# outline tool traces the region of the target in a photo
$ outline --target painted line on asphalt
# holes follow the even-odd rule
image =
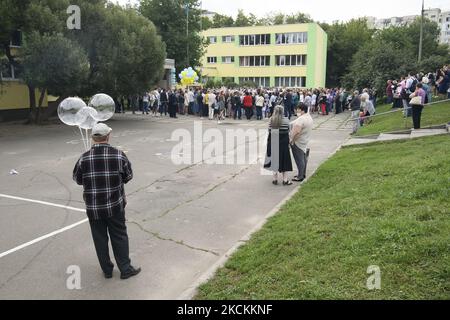
[[[46,239],[62,233],[78,226],[87,222],[88,222],[88,219],[85,219],[55,231],[47,234],[35,239],[18,246],[2,253],[0,253],[0,258],[2,258],[13,253],[30,246]],[[86,212],[85,210],[68,206],[61,205],[48,202],[30,199],[2,194],[0,194],[0,197],[17,200],[29,202],[66,209],[79,212]]]
[[[53,203],[42,201],[30,199],[19,197],[4,194],[0,194],[0,197],[17,200],[35,203],[50,206],[57,207],[74,211],[82,212],[85,213],[86,211],[85,209],[81,209],[63,205]]]
[[[76,227],[87,222],[88,220],[89,219],[85,219],[83,220],[63,228],[50,233],[33,240],[18,246],[2,253],[0,253],[0,258],[2,258],[8,255],[25,248],[41,241],[59,234]]]

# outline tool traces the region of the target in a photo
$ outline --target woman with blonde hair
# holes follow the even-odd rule
[[[274,186],[278,184],[278,173],[282,173],[283,185],[292,185],[292,182],[287,178],[286,173],[293,171],[289,145],[289,136],[290,124],[288,118],[284,116],[284,107],[278,104],[275,108],[269,123],[269,133],[267,150],[265,163],[264,167],[274,172],[273,181]]]

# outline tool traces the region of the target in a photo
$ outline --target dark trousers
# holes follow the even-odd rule
[[[160,110],[159,111],[162,116],[163,112],[166,116],[167,114],[167,103],[166,101],[162,101],[160,106]]]
[[[238,118],[240,120],[242,116],[242,110],[240,105],[236,105],[234,108],[234,119]]]
[[[253,114],[253,109],[250,107],[245,107],[245,113],[247,120],[250,120],[252,118]]]
[[[257,120],[262,120],[263,116],[262,109],[263,108],[258,106],[256,107],[257,115]]]
[[[209,108],[208,104],[202,104],[202,116],[204,117],[208,117],[209,115]]]
[[[291,106],[290,104],[286,104],[284,107],[284,112],[285,118],[286,116],[289,120],[291,118],[292,114]]]
[[[297,177],[302,180],[306,178],[307,157],[304,151],[297,146],[298,145],[293,144],[291,147],[294,158],[295,161],[298,169],[298,173]]]
[[[169,113],[169,115],[171,118],[175,118],[176,117],[177,107],[176,105],[169,105],[168,109]]]
[[[423,108],[423,105],[412,105],[412,113],[414,129],[420,129],[421,125],[421,116]]]
[[[121,217],[104,218],[99,220],[90,220],[91,231],[98,259],[103,272],[108,274],[112,273],[113,268],[113,264],[110,259],[108,241],[109,243],[108,234],[111,239],[111,243],[115,259],[118,267],[121,273],[125,272],[130,268],[129,247],[129,243],[124,215]]]

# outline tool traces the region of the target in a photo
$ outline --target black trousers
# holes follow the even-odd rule
[[[298,169],[298,173],[297,177],[300,179],[305,179],[306,177],[307,157],[306,153],[296,145],[294,143],[291,147],[294,158],[295,161]]]
[[[98,259],[103,272],[108,274],[112,273],[113,267],[114,266],[110,259],[108,241],[109,243],[108,234],[111,239],[112,248],[117,265],[121,273],[125,272],[130,268],[129,247],[129,242],[125,220],[125,212],[122,216],[116,216],[109,218],[103,218],[99,220],[90,220],[91,231]]]
[[[250,120],[252,118],[253,114],[253,109],[250,107],[246,107],[245,109],[245,113],[247,120]]]
[[[421,116],[423,108],[423,105],[412,105],[412,113],[414,129],[420,129],[421,125]]]

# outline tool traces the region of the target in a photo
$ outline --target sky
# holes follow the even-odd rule
[[[225,0],[202,0],[203,9],[235,17],[239,9],[243,9],[246,14],[252,13],[259,17],[262,17],[271,12],[281,12],[286,14],[300,12],[309,14],[313,20],[321,22],[326,22],[330,23],[337,20],[343,21],[366,16],[373,16],[377,18],[386,18],[398,16],[415,15],[420,15],[422,0],[314,0]],[[450,11],[450,0],[425,0],[425,8],[440,8],[445,11]],[[130,2],[135,3],[139,1],[135,0],[113,0],[123,4]]]

